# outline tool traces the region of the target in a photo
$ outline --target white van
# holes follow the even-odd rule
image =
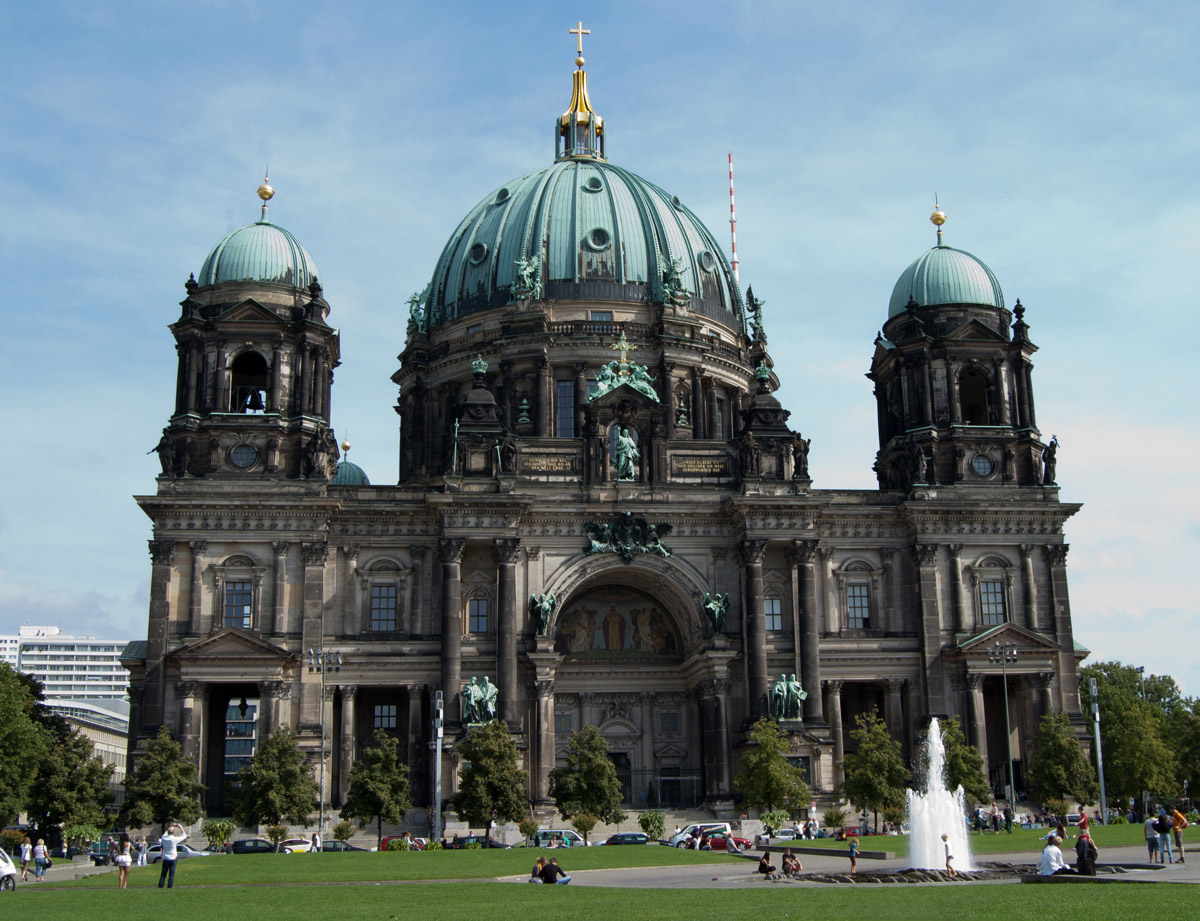
[[[555,829],[539,829],[534,836],[529,846],[545,848],[565,846],[561,843],[565,837],[569,847],[582,847],[587,845],[583,837],[573,830]]]
[[[710,834],[718,833],[726,835],[732,835],[731,825],[727,822],[713,822],[711,823],[697,823],[689,825],[669,839],[669,844],[674,847],[684,847],[688,838],[698,834]]]

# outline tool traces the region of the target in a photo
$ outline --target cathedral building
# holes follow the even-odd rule
[[[1019,789],[1040,715],[1060,710],[1079,721],[1078,647],[1072,634],[1063,525],[1080,506],[1059,501],[1052,440],[1043,439],[1035,415],[1030,328],[983,261],[942,241],[943,212],[935,210],[936,244],[899,274],[867,369],[878,406],[877,490],[818,488],[809,476],[809,444],[773,393],[779,383],[759,300],[741,287],[715,236],[677,196],[606,159],[606,123],[592,108],[581,54],[567,111],[555,119],[553,162],[487,193],[450,234],[426,287],[413,297],[394,380],[401,431],[398,482],[379,485],[339,455],[331,407],[341,334],[330,323],[337,291],[296,238],[266,218],[271,186],[261,186],[262,218],[223,237],[190,280],[173,330],[179,355],[174,404],[158,450],[163,469],[154,492],[136,499],[153,524],[148,635],[123,654],[132,679],[130,759],[165,725],[197,764],[211,814],[227,813],[235,772],[273,729],[290,727],[323,775],[327,803],[341,804],[352,764],[377,727],[396,735],[412,771],[414,802],[427,808],[435,797],[434,721],[439,691],[446,705],[442,795],[455,791],[458,744],[482,718],[506,720],[528,772],[530,801],[546,805],[548,780],[573,730],[595,725],[610,744],[629,807],[730,809],[748,728],[761,715],[777,716],[820,804],[833,802],[856,716],[876,711],[910,757],[931,717],[957,716],[1002,793],[1011,749]]]

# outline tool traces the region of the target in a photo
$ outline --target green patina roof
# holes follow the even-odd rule
[[[285,229],[263,220],[234,230],[220,240],[206,259],[197,278],[198,285],[203,286],[234,282],[262,282],[305,288],[319,275],[311,257],[301,244]]]
[[[889,308],[889,319],[904,313],[910,297],[921,307],[954,304],[985,305],[1003,309],[1005,305],[1002,290],[995,276],[985,264],[970,253],[944,245],[940,243],[922,255],[902,273],[892,292]]]
[[[331,481],[331,485],[338,486],[369,486],[370,482],[365,472],[356,464],[343,460],[337,464],[336,472]]]

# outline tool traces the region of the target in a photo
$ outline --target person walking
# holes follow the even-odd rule
[[[120,889],[127,889],[130,869],[133,863],[133,845],[127,833],[123,831],[120,836],[115,863],[118,868],[118,884]]]
[[[142,867],[147,865],[148,849],[148,843],[144,835],[138,837],[137,846],[137,856],[136,865]]]
[[[27,881],[28,871],[29,865],[33,858],[32,854],[33,850],[33,846],[29,837],[25,836],[22,841],[20,850],[21,870],[21,881]]]
[[[950,846],[948,842],[948,834],[944,833],[940,836],[944,846],[945,858],[945,872],[952,879],[957,877],[957,872],[952,865],[953,856],[950,850]]]
[[[1179,809],[1175,808],[1171,813],[1175,846],[1178,854],[1177,863],[1184,863],[1184,845],[1182,835],[1183,830],[1187,828],[1189,824],[1185,816],[1181,813]]]
[[[178,852],[178,844],[182,842],[187,838],[187,834],[181,825],[176,822],[171,822],[164,833],[160,838],[161,850],[161,870],[158,888],[173,888]]]
[[[32,850],[35,868],[35,882],[43,881],[47,869],[50,863],[50,855],[43,838],[39,838]]]

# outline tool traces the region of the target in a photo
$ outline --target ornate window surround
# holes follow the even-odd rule
[[[236,553],[227,557],[221,562],[208,566],[213,578],[213,604],[212,631],[223,629],[225,625],[225,586],[227,582],[238,581],[247,581],[251,583],[251,610],[250,625],[247,629],[260,630],[262,585],[266,567],[258,565],[254,559],[243,553]]]
[[[410,570],[392,558],[383,557],[373,560],[365,568],[361,567],[356,570],[361,594],[361,602],[359,606],[361,613],[360,633],[374,637],[384,636],[407,635],[407,594],[410,578]],[[370,626],[372,587],[392,584],[396,589],[396,630],[386,631],[372,630]]]
[[[768,639],[777,639],[791,635],[792,618],[790,608],[790,583],[768,574],[763,581],[764,621],[764,631]],[[780,610],[780,629],[773,630],[766,628],[766,614],[765,609],[767,600],[778,600]]]
[[[1017,569],[1011,562],[1001,556],[991,553],[981,557],[973,564],[966,567],[971,589],[974,607],[976,630],[983,630],[998,625],[991,624],[985,625],[983,619],[982,583],[986,581],[1000,581],[1003,587],[1003,598],[1005,610],[1005,623],[1011,623],[1013,618],[1013,590]]]
[[[840,634],[853,636],[882,633],[883,591],[883,571],[867,560],[861,557],[853,557],[842,562],[834,571],[834,578],[837,590],[839,611],[838,623]],[[848,588],[851,584],[868,586],[869,619],[867,628],[852,628],[848,626]]]
[[[496,581],[498,574],[494,571],[479,570],[462,580],[462,629],[464,640],[480,640],[494,638],[496,634],[497,611],[496,598]],[[488,606],[488,630],[483,633],[473,633],[470,629],[470,611],[471,601],[487,600]]]

